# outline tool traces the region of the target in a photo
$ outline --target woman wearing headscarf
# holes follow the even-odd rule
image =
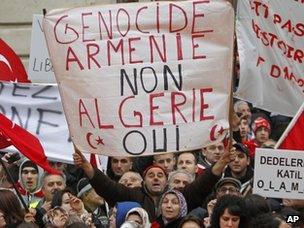
[[[144,228],[150,228],[151,226],[151,222],[150,224],[149,217],[147,211],[142,208],[137,207],[132,209],[130,209],[125,218],[125,221],[133,221],[139,224],[139,227]]]
[[[180,223],[184,216],[186,216],[187,212],[187,204],[185,199],[181,192],[180,192],[176,190],[170,190],[163,194],[163,196],[160,201],[160,209],[161,215],[153,222],[151,227],[154,228],[174,228],[178,227]]]
[[[137,207],[141,207],[141,205],[139,203],[131,201],[126,201],[122,202],[117,202],[115,206],[110,214],[109,219],[109,228],[117,228],[121,226],[124,222],[127,214],[130,210]]]

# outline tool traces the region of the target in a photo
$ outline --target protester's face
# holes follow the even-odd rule
[[[208,162],[212,164],[216,163],[220,158],[221,156],[224,152],[224,146],[223,142],[219,142],[214,144],[213,144],[205,148],[203,148],[203,154]]]
[[[240,113],[245,117],[246,117],[249,122],[251,121],[251,118],[252,114],[250,109],[248,105],[249,104],[243,103],[245,104],[240,105],[237,111],[239,113]]]
[[[180,154],[177,161],[177,168],[178,170],[183,169],[190,173],[191,174],[195,174],[197,170],[197,166],[194,155],[191,153],[182,153],[184,154]]]
[[[111,160],[111,168],[115,175],[120,176],[122,176],[125,172],[129,171],[132,167],[132,165],[131,158],[125,157],[112,157]]]
[[[67,192],[63,194],[62,197],[62,203],[61,207],[68,213],[70,213],[72,209],[71,204],[70,206],[71,198],[70,193]]]
[[[171,188],[181,191],[185,188],[184,187],[190,183],[191,183],[191,180],[189,176],[183,173],[178,173],[174,175],[171,179],[169,184],[170,188]]]
[[[5,227],[6,226],[6,222],[4,216],[4,215],[0,209],[0,227]]]
[[[52,214],[50,218],[51,224],[55,226],[53,227],[65,227],[66,224],[68,219],[68,214],[62,210],[58,209],[56,209],[52,211]]]
[[[240,134],[242,138],[243,139],[247,139],[247,136],[250,130],[249,126],[248,121],[247,119],[241,119],[240,126]]]
[[[274,140],[270,139],[266,141],[262,144],[262,146],[260,147],[265,148],[275,148],[276,142]]]
[[[161,209],[162,215],[165,219],[171,221],[177,218],[180,210],[180,205],[178,197],[174,194],[172,193],[170,193],[165,195],[161,205]]]
[[[195,222],[193,221],[188,221],[184,223],[181,227],[182,228],[200,228],[201,226]]]
[[[225,209],[224,213],[220,217],[220,228],[238,228],[240,223],[240,217],[238,216],[233,215],[229,213],[227,209]]]
[[[139,214],[137,213],[132,213],[127,217],[126,221],[133,221],[138,224],[141,225],[143,225],[143,221]]]
[[[216,198],[218,199],[224,195],[235,195],[239,196],[241,195],[239,189],[234,185],[230,183],[227,183],[223,185],[218,189],[217,190]]]
[[[269,133],[268,129],[264,127],[261,127],[257,129],[255,134],[255,138],[258,143],[258,144],[262,144],[268,140],[269,138]]]
[[[154,164],[159,166],[163,168],[166,172],[167,174],[173,170],[174,169],[175,161],[173,153],[167,153],[169,154],[155,155],[154,158]]]
[[[37,169],[36,169],[32,167],[24,167],[21,172],[21,176],[22,182],[27,190],[30,192],[32,192],[37,188],[38,180],[38,173]]]
[[[250,158],[244,153],[240,151],[236,150],[236,155],[235,160],[230,163],[229,166],[232,172],[236,174],[245,174],[247,169],[247,167],[250,163]]]
[[[136,187],[141,187],[142,180],[140,176],[139,175],[139,174],[132,172],[126,172],[126,174],[125,172],[121,178],[120,177],[119,183],[120,183],[126,186],[127,187],[133,188]]]
[[[155,167],[154,168],[150,168],[146,174],[145,177],[144,182],[145,180],[145,184],[150,193],[157,195],[161,194],[163,191],[166,185],[167,181],[164,171],[162,169]]]
[[[44,194],[46,201],[51,201],[53,197],[54,191],[57,190],[63,190],[65,187],[65,182],[62,176],[58,175],[49,175],[45,177],[43,185],[42,190]]]

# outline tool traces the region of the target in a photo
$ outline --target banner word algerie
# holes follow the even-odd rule
[[[99,7],[91,7],[52,11],[45,17],[43,24],[51,57],[59,87],[72,138],[76,145],[84,151],[109,155],[145,155],[157,152],[183,151],[200,148],[224,135],[228,126],[228,104],[231,79],[233,39],[233,11],[227,1],[193,1],[172,3],[168,2],[112,5]]]
[[[304,199],[304,155],[303,151],[279,150],[260,149],[259,147],[255,156],[255,164],[254,185],[253,192],[267,197],[282,198],[300,199]]]
[[[251,0],[249,1],[240,1],[239,8],[238,36],[241,65],[241,78],[240,87],[237,93],[239,97],[252,102],[259,107],[285,115],[293,116],[302,103],[304,96],[304,65],[303,67],[304,57],[303,41],[304,33],[303,13],[304,5],[299,1],[289,0],[280,2],[276,1]],[[293,11],[292,15],[286,12],[286,7]],[[247,16],[243,17],[246,11]]]
[[[64,114],[62,108],[57,86],[53,85],[41,85],[16,83],[0,82],[0,112],[15,123],[38,137],[43,147],[47,157],[51,160],[68,162],[72,162],[72,154],[73,150]],[[11,147],[7,151],[15,151],[15,148]]]

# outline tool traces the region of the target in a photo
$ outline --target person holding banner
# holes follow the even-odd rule
[[[97,169],[94,169],[92,165],[88,162],[82,153],[75,147],[75,152],[73,155],[75,165],[83,169],[85,173],[90,180],[91,185],[95,189],[96,193],[103,197],[112,207],[117,201],[135,201],[140,203],[144,209],[146,209],[152,222],[156,217],[157,212],[155,208],[156,208],[162,193],[165,191],[167,183],[167,178],[164,170],[158,166],[151,166],[147,168],[144,174],[144,181],[142,187],[131,189],[113,181],[103,173]],[[215,165],[205,171],[204,175],[200,175],[195,181],[184,188],[182,192],[187,202],[189,211],[201,205],[206,197],[210,194],[214,186],[220,178],[227,164],[229,164],[235,157],[235,147],[230,150],[226,151]]]

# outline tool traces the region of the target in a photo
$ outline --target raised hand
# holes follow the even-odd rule
[[[75,154],[74,152],[73,155],[74,164],[78,167],[82,168],[89,179],[92,179],[94,175],[94,169],[92,165],[88,162],[84,155],[80,152],[78,148],[74,145]]]
[[[222,154],[220,158],[215,164],[212,168],[212,173],[215,175],[220,176],[224,171],[226,166],[236,158],[236,149],[234,147],[230,147],[230,149],[226,149],[224,153]]]

